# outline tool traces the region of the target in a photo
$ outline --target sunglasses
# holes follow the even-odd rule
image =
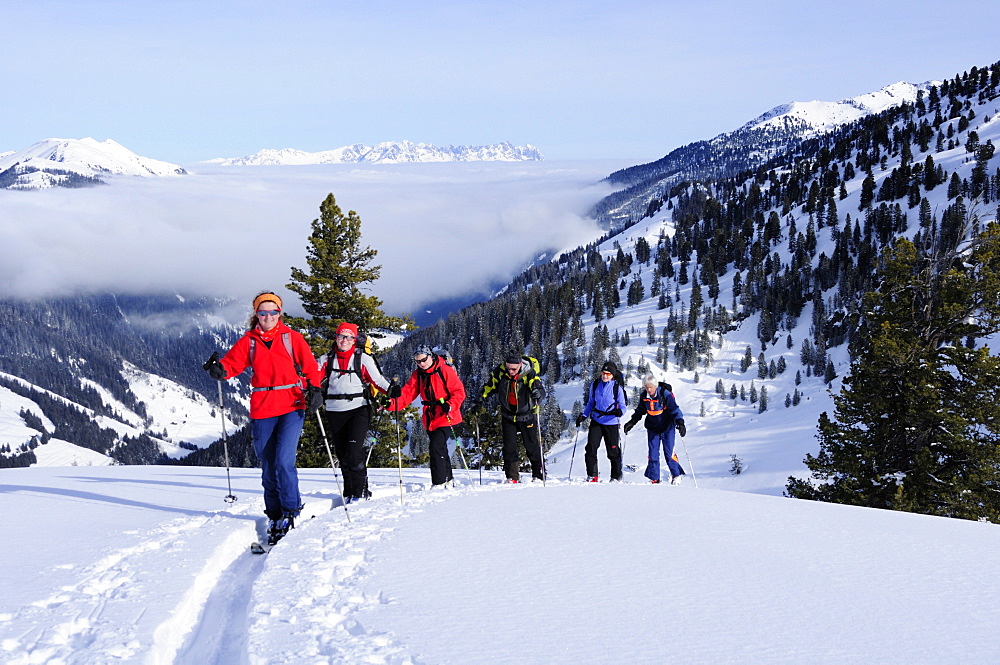
[[[522,365],[510,366],[512,365],[507,365],[506,367],[507,371],[514,372],[520,370],[521,366]]]
[[[346,340],[353,341],[357,338],[356,337],[348,335],[341,334],[337,334],[336,337],[339,340]]]
[[[600,375],[610,377],[614,375],[610,372],[602,371]]]
[[[430,360],[430,356],[425,355],[421,358],[414,358],[415,363],[419,365],[424,363]]]
[[[277,316],[280,314],[280,310],[258,310],[256,313],[257,315],[262,317],[269,316]]]

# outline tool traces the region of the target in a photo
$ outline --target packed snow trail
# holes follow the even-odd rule
[[[32,483],[13,483],[9,480],[28,477],[29,470],[8,469],[2,489],[5,509],[15,514],[37,514],[41,500],[58,507],[43,514],[47,527],[20,531],[10,551],[32,554],[3,560],[6,574],[0,588],[0,661],[7,663],[65,663],[128,662],[167,663],[246,662],[247,605],[256,579],[268,569],[261,560],[248,554],[248,544],[262,536],[265,522],[257,469],[232,470],[237,503],[225,504],[226,484],[218,484],[220,469],[147,467],[150,477],[144,481],[121,480],[121,467],[31,469]],[[305,510],[292,542],[311,520],[342,506],[330,469],[301,471]],[[81,526],[93,536],[73,541],[71,563],[52,538],[70,537]],[[411,491],[422,487],[424,479],[416,478]],[[75,489],[60,489],[67,477]],[[14,583],[26,579],[33,580],[29,586]],[[191,505],[215,508],[200,511]]]
[[[303,495],[333,508],[298,526],[266,556],[250,555],[247,544],[261,534],[259,479],[253,469],[235,473],[236,506],[224,505],[225,477],[217,470],[152,467],[108,467],[101,469],[20,469],[0,471],[0,499],[18,517],[17,545],[0,550],[0,567],[13,572],[0,578],[0,663],[126,663],[246,665],[350,662],[383,664],[680,662],[725,665],[741,663],[1000,663],[995,627],[1000,621],[1000,584],[990,564],[1000,547],[997,525],[682,486],[552,480],[547,483],[501,484],[499,472],[487,472],[482,487],[458,474],[457,489],[428,489],[427,469],[405,470],[405,505],[400,505],[397,469],[372,471],[375,499],[352,504],[348,523],[327,469],[303,471]]]

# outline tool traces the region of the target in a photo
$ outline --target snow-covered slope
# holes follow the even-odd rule
[[[100,141],[88,137],[81,139],[46,139],[24,149],[0,155],[0,187],[11,189],[36,189],[60,186],[77,186],[100,181],[102,176],[115,175],[154,177],[186,174],[184,169],[174,164],[139,156],[111,139]]]
[[[192,449],[207,447],[222,436],[222,424],[216,405],[195,392],[170,380],[140,370],[128,362],[121,371],[136,396],[145,406],[147,415],[143,418],[113,397],[110,392],[94,381],[81,379],[82,383],[95,391],[114,414],[114,418],[97,414],[91,410],[31,384],[10,374],[0,373],[1,377],[47,394],[66,406],[87,415],[100,428],[112,432],[118,441],[148,433],[162,453],[174,459],[187,455]],[[112,458],[73,443],[47,437],[57,430],[40,405],[0,385],[0,448],[9,447],[11,454],[26,450],[33,438],[42,443],[33,448],[39,466],[110,464]],[[44,432],[31,428],[22,415],[22,411],[37,418]],[[243,417],[227,414],[227,427],[231,430],[243,424]]]
[[[438,146],[401,140],[401,142],[383,142],[373,146],[358,144],[320,152],[307,152],[290,148],[280,149],[264,149],[252,155],[236,158],[219,158],[210,162],[228,166],[297,165],[322,164],[361,163],[453,162],[486,161],[540,161],[543,157],[533,145],[515,146],[508,142],[486,146]]]
[[[997,525],[705,489],[661,485],[566,482],[565,475],[546,484],[502,485],[500,472],[487,472],[481,487],[476,474],[456,473],[458,489],[430,490],[427,469],[372,470],[373,499],[343,509],[330,468],[302,470],[300,476],[307,517],[271,553],[256,557],[247,550],[263,529],[259,471],[232,469],[233,505],[222,501],[229,490],[224,469],[138,466],[0,469],[8,544],[0,553],[0,660],[6,663],[159,663],[233,665],[244,663],[520,664],[675,663],[707,664],[1000,663],[995,627],[1000,619],[1000,581],[989,564],[1000,545]]]

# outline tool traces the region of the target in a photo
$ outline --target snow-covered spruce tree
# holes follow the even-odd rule
[[[389,316],[381,310],[382,300],[364,293],[364,289],[378,278],[381,266],[372,264],[378,251],[361,244],[361,220],[356,212],[350,211],[344,215],[331,192],[320,205],[320,218],[313,220],[307,248],[307,270],[292,267],[288,289],[297,294],[308,317],[285,317],[286,323],[304,334],[316,355],[324,354],[331,348],[337,326],[344,321],[358,324],[361,330],[376,338],[386,331],[398,332],[414,326],[410,318]],[[328,466],[331,462],[314,417],[306,421],[298,456],[298,464],[302,467]],[[372,440],[381,443],[378,451],[386,456],[395,451],[395,430],[390,418],[373,419]]]
[[[864,324],[867,329],[841,393],[834,398],[834,418],[822,413],[819,424],[820,453],[806,456],[813,480],[788,479],[789,496],[946,516],[1000,522],[1000,402],[995,398],[1000,387],[1000,361],[981,341],[1000,330],[1000,228],[995,221],[969,243],[923,252],[904,238],[884,253],[879,271],[879,290],[866,294]]]

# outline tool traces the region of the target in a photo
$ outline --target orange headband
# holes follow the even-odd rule
[[[256,312],[261,303],[269,301],[275,302],[280,310],[282,307],[281,299],[275,294],[271,293],[263,293],[255,298],[253,302],[253,310]]]

